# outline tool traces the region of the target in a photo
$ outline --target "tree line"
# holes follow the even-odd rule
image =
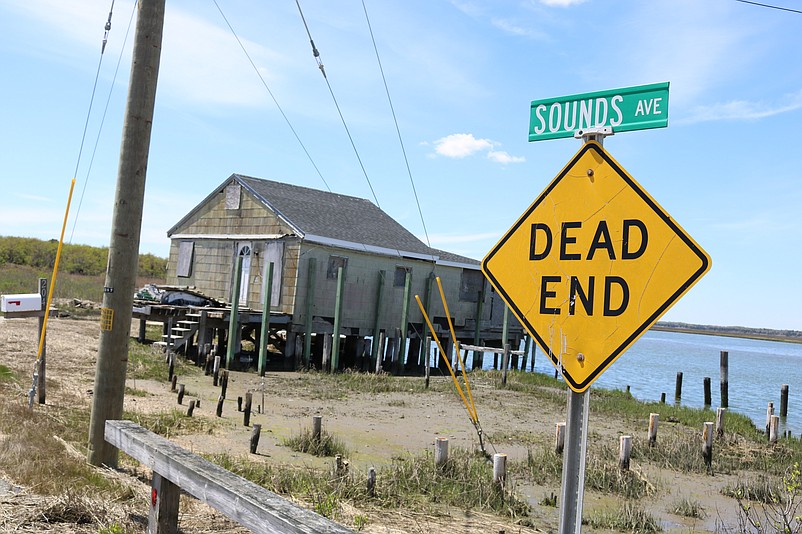
[[[34,238],[10,237],[0,236],[0,266],[10,264],[40,268],[52,268],[55,262],[58,245],[58,240],[42,240]],[[59,271],[72,274],[93,276],[105,273],[108,256],[108,247],[96,247],[85,245],[64,244],[59,264]],[[151,254],[140,254],[138,264],[138,275],[144,277],[163,278],[166,272],[167,260]]]

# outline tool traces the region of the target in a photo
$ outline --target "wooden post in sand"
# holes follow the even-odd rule
[[[252,407],[252,391],[247,391],[245,398],[245,405],[243,413],[244,414],[243,425],[246,426],[250,426],[250,419]]]
[[[322,432],[322,416],[318,415],[314,415],[312,423],[312,438],[315,443],[319,444],[321,440]]]
[[[768,402],[767,408],[765,428],[765,432],[768,439],[770,432],[771,417],[774,415],[774,406],[773,402]]]
[[[718,407],[716,415],[716,425],[715,423],[716,436],[720,439],[724,437],[725,429],[725,416],[727,408],[722,407]]]
[[[442,437],[437,437],[435,443],[435,452],[434,459],[436,467],[441,467],[445,465],[448,459],[448,438]]]
[[[714,422],[704,422],[703,435],[702,453],[704,461],[707,467],[710,468],[712,464],[713,440],[713,432]]]
[[[497,453],[493,457],[493,482],[498,488],[502,490],[505,488],[506,476],[506,464],[507,454]]]
[[[622,471],[628,471],[630,467],[630,460],[632,445],[632,436],[626,435],[622,435],[619,439],[619,469]]]
[[[261,428],[261,424],[254,424],[250,438],[250,454],[256,454],[260,436]]]
[[[779,434],[778,429],[779,431],[779,421],[780,417],[772,414],[770,422],[769,441],[772,445],[777,442]]]
[[[565,438],[566,422],[560,422],[556,424],[555,441],[555,453],[558,455],[562,455],[564,449],[565,443]]]
[[[651,413],[649,419],[648,436],[648,440],[649,446],[653,446],[656,443],[659,417],[659,414],[655,413]]]

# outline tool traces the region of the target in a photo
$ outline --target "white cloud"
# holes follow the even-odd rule
[[[435,149],[436,154],[451,158],[460,159],[480,153],[486,153],[487,158],[494,162],[503,164],[524,162],[525,158],[511,155],[504,151],[494,150],[500,144],[489,139],[475,137],[471,133],[460,133],[458,134],[452,134],[434,141]]]
[[[546,39],[548,38],[546,34],[521,25],[510,19],[498,18],[494,18],[490,21],[492,25],[506,33],[511,35],[536,39]]]
[[[742,100],[734,100],[727,102],[693,108],[688,116],[676,121],[681,124],[689,124],[703,122],[723,120],[756,120],[802,109],[802,90],[789,96],[779,103],[753,102]]]
[[[488,159],[495,162],[503,164],[516,163],[522,163],[526,161],[524,157],[518,156],[513,156],[505,151],[498,151],[490,150],[487,154]]]
[[[477,139],[471,134],[459,133],[461,134],[452,134],[434,141],[436,154],[452,158],[463,158],[485,150],[491,150],[495,143],[487,139]]]
[[[541,3],[547,6],[554,7],[568,7],[574,5],[578,5],[583,3],[587,0],[540,0]]]

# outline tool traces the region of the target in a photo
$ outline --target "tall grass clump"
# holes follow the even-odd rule
[[[323,430],[319,437],[314,435],[311,430],[305,429],[297,436],[282,440],[282,444],[295,451],[322,457],[348,456],[349,452],[343,441]]]
[[[649,513],[635,503],[627,501],[619,508],[615,510],[603,510],[594,512],[587,518],[583,518],[583,522],[594,528],[607,529],[612,529],[622,531],[647,533],[652,532],[661,532],[662,528],[657,520]]]
[[[672,514],[684,517],[698,519],[703,519],[707,517],[707,514],[703,506],[699,501],[686,497],[681,497],[669,506],[667,511]]]
[[[185,413],[176,409],[157,413],[145,413],[124,411],[123,418],[129,420],[154,433],[169,438],[176,435],[205,433],[211,434],[218,424],[206,418],[192,417],[186,417]]]

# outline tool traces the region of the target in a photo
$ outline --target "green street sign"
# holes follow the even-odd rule
[[[592,128],[611,127],[614,133],[636,130],[666,127],[668,123],[669,82],[658,83],[611,90],[593,92],[532,101],[530,111],[529,142],[534,141],[572,137],[576,131]]]

